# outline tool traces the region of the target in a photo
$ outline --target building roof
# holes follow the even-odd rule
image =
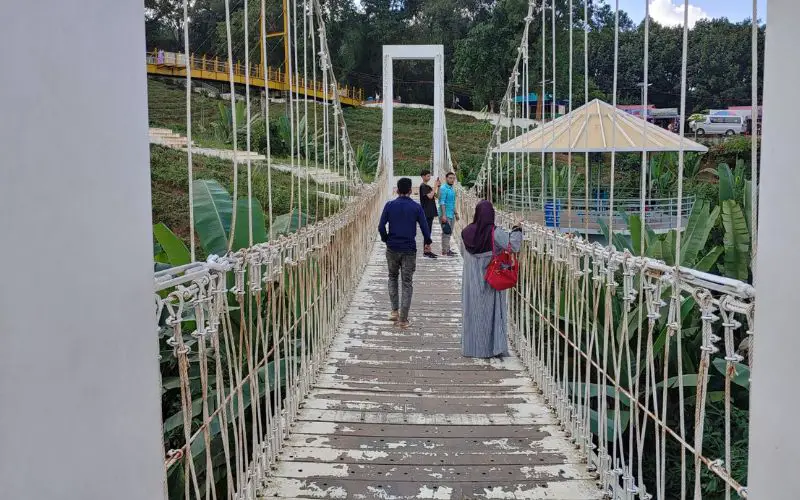
[[[653,152],[686,151],[707,152],[707,147],[634,116],[605,102],[596,99],[580,107],[569,113],[506,142],[492,150],[497,153],[528,152]]]

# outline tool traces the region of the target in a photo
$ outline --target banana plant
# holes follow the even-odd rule
[[[297,127],[293,129],[291,124],[290,119],[287,115],[281,115],[278,119],[276,128],[277,138],[281,141],[282,145],[281,149],[288,153],[294,150],[297,155],[304,157],[306,153],[305,148],[305,140],[306,118],[305,116],[298,122]],[[297,144],[298,136],[300,139],[299,152]],[[291,145],[294,139],[294,146]]]
[[[655,155],[651,156],[649,164],[650,176],[650,191],[653,197],[664,197],[668,196],[677,180],[676,170],[675,166],[677,160],[674,154],[666,154]]]
[[[717,176],[719,189],[719,201],[722,212],[721,218],[724,231],[724,263],[722,270],[725,276],[745,281],[749,279],[750,272],[752,229],[751,213],[752,201],[751,195],[752,181],[745,179],[746,166],[743,160],[738,160],[733,170],[726,164],[720,164],[715,171],[711,171]]]
[[[739,204],[731,198],[722,202],[722,219],[724,230],[724,248],[725,252],[724,261],[724,271],[726,276],[743,281],[747,281],[749,277],[751,242],[747,220]]]
[[[706,272],[710,271],[723,251],[720,247],[714,247],[703,254],[710,234],[719,217],[720,211],[719,206],[709,211],[709,203],[704,200],[697,200],[694,204],[681,238],[679,266],[690,267]],[[630,233],[630,241],[618,233],[610,234],[607,225],[601,219],[599,223],[604,236],[619,250],[627,250],[633,254],[649,257],[663,261],[669,265],[676,265],[676,249],[677,231],[673,230],[659,235],[642,222],[640,215],[628,215],[627,223]],[[640,248],[642,231],[645,232],[644,249]]]
[[[228,143],[233,143],[233,114],[232,109],[235,109],[237,132],[239,135],[246,134],[248,124],[247,119],[247,111],[245,102],[241,101],[236,101],[233,108],[221,100],[218,104],[218,112],[217,119],[211,124],[215,137],[219,140]],[[261,119],[260,113],[251,113],[249,125],[252,126]]]
[[[357,169],[361,175],[365,175],[373,176],[377,170],[378,156],[378,151],[373,151],[368,143],[362,143],[357,149],[355,153],[356,154],[355,159]]]

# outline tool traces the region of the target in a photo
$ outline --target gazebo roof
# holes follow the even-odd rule
[[[660,152],[683,151],[706,152],[708,148],[698,143],[643,120],[600,100],[595,99],[567,114],[498,146],[493,151],[497,153],[532,152],[580,153],[587,152]]]

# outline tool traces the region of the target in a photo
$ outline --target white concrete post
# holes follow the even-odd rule
[[[141,0],[17,1],[0,16],[0,45],[7,48],[0,57],[3,75],[0,87],[0,260],[2,266],[0,294],[0,497],[11,499],[151,500],[164,497],[158,352],[154,319],[152,243],[143,9]]]
[[[383,46],[383,88],[382,141],[382,150],[383,160],[387,173],[389,195],[391,196],[394,185],[393,152],[393,59],[386,46]]]
[[[798,9],[796,0],[769,0],[769,22],[766,41],[765,58],[763,128],[757,267],[755,282],[757,292],[756,329],[754,341],[754,364],[751,384],[748,497],[755,499],[800,499],[800,434],[797,429],[800,406],[797,371],[800,361],[797,308],[800,269],[797,264],[798,246],[800,242],[800,222],[792,216],[797,213],[797,199],[800,192],[800,172],[797,168],[797,136],[796,117],[800,112],[800,103],[797,99],[797,83],[800,79],[800,59],[796,56],[797,35],[796,20]]]
[[[436,55],[434,59],[434,124],[433,147],[433,177],[438,178],[446,169],[444,162],[444,80],[443,53]]]

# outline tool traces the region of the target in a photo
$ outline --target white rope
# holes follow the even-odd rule
[[[244,0],[244,22],[245,66],[245,82],[246,104],[246,134],[247,162],[247,171],[248,235],[248,246],[252,246],[254,242],[253,238],[252,189],[251,138],[251,124],[252,120],[251,113],[250,86],[250,61],[249,38],[249,14],[248,7],[249,1]],[[233,200],[234,207],[233,208],[234,212],[238,211],[238,201],[235,197]]]
[[[574,26],[574,9],[573,0],[569,0],[568,9],[569,7],[569,65],[568,88],[568,101],[569,129],[568,136],[569,144],[572,145],[572,128],[573,118],[572,114],[573,108],[573,82],[574,52],[574,42],[573,38]],[[567,193],[567,202],[568,224],[570,228],[573,228],[572,202],[572,152],[568,152]]]
[[[233,176],[232,199],[237,201],[238,197],[238,144],[236,107],[235,96],[235,85],[233,65],[233,55],[231,35],[230,8],[230,0],[225,0],[225,18],[228,59],[227,65],[228,67],[230,91],[231,115],[232,135],[233,143],[232,147],[233,167]],[[237,215],[235,208],[232,212],[230,231],[228,241],[228,251],[231,251],[233,245]]]
[[[751,268],[753,277],[755,281],[758,232],[758,165],[759,115],[760,117],[758,98],[758,69],[759,59],[758,50],[759,44],[758,5],[757,0],[753,0],[752,7],[751,78],[751,178],[751,212],[750,216],[751,224]]]
[[[689,2],[684,0],[684,9],[681,70],[680,124],[679,128],[680,138],[678,161],[677,211],[675,233],[675,267],[681,266],[681,259],[682,223],[683,185],[685,154],[685,135],[687,80],[688,50],[688,35],[689,31],[688,18]],[[697,392],[698,398],[698,408],[696,408],[695,445],[697,453],[695,461],[695,497],[700,496],[700,485],[701,465],[698,455],[702,453],[703,429],[703,422],[697,420],[702,420],[705,413],[704,385],[706,381],[702,366],[706,350],[701,355],[701,365],[698,369],[698,381],[704,381],[698,384]],[[679,379],[683,376],[682,355],[682,337],[680,321],[677,321],[675,332],[677,351],[677,366]],[[686,449],[681,447],[681,498],[684,499],[686,494]],[[684,405],[679,405],[679,419],[681,438],[685,438],[685,417]],[[680,306],[677,295],[678,281],[674,286],[671,308],[677,308],[676,314],[680,315]],[[664,443],[662,441],[662,474],[666,475],[665,468]],[[682,383],[678,387],[680,401],[684,400],[684,388]],[[664,398],[664,411],[666,411],[666,392]],[[665,364],[665,381],[667,373],[668,364]],[[665,476],[662,480],[662,488],[665,487]],[[679,275],[676,279],[680,280]]]
[[[588,37],[590,26],[589,10],[588,8],[590,0],[584,0],[584,105],[586,106],[587,122],[589,118],[589,60],[588,53],[589,47],[589,41]],[[589,188],[590,166],[590,158],[588,150],[588,134],[584,134],[584,150],[586,151],[584,161],[584,185],[585,183],[584,203],[585,211],[589,206]],[[589,240],[589,218],[587,213],[584,213],[584,239]]]
[[[270,128],[270,109],[269,87],[266,79],[269,71],[268,60],[266,21],[266,0],[261,0],[261,11],[260,15],[261,31],[261,58],[265,81],[264,98],[265,102],[264,113],[264,121],[266,141],[266,146],[268,205],[268,220],[269,226],[268,233],[270,242],[275,238],[274,229],[273,206],[272,183],[271,135]]]
[[[619,56],[619,0],[615,0],[615,7],[614,36],[614,42],[612,98],[612,106],[614,110],[613,120],[611,160],[610,175],[609,214],[608,230],[609,236],[608,246],[613,246],[614,224],[614,210],[616,163],[617,106],[618,82]]]
[[[184,49],[184,52],[187,63],[186,68],[186,113],[187,161],[188,191],[189,203],[189,229],[190,251],[190,258],[193,263],[196,259],[195,234],[194,224],[193,175],[192,114],[191,103],[192,81],[192,66],[190,56],[189,22],[188,9],[189,0],[183,0]]]
[[[542,0],[542,53],[541,86],[542,90],[536,106],[542,110],[541,121],[541,127],[545,122],[544,116],[545,112],[546,78],[546,54],[545,50],[546,32],[546,15],[547,11],[546,0]],[[541,189],[540,187],[541,194],[540,198],[541,210],[544,211],[544,206],[546,198],[545,161],[545,153],[543,149],[541,153],[540,165]]]

